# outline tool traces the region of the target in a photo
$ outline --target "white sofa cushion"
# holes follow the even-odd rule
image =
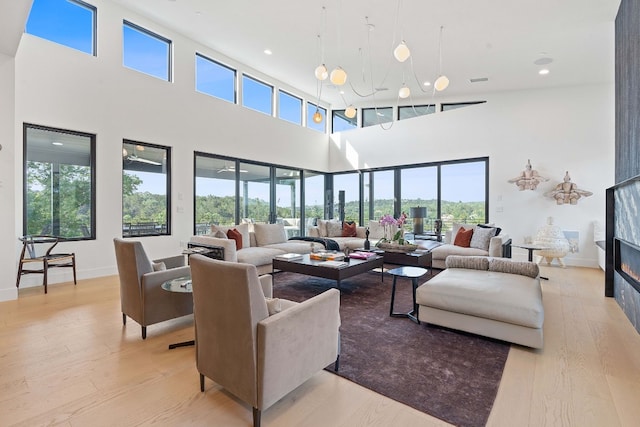
[[[257,246],[262,246],[279,243],[283,243],[287,241],[286,232],[283,224],[254,224],[254,232]]]
[[[416,296],[418,304],[443,310],[534,328],[541,328],[543,324],[544,314],[541,289],[539,280],[525,276],[514,274],[459,268],[450,268],[439,274],[417,289]]]

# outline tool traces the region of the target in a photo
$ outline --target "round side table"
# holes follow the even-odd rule
[[[418,286],[418,279],[426,274],[429,270],[419,267],[409,267],[405,266],[392,269],[387,271],[387,273],[393,276],[393,280],[390,309],[390,316],[395,317],[405,317],[410,319],[419,324],[421,324],[417,316],[418,314],[418,309],[416,301],[416,290]],[[400,313],[394,312],[394,306],[397,278],[400,277],[411,278],[412,282],[413,311],[407,313]]]

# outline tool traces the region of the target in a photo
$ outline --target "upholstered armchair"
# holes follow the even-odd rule
[[[114,238],[115,251],[120,282],[121,305],[123,324],[126,325],[127,315],[142,326],[142,338],[146,339],[147,326],[193,313],[193,302],[191,294],[169,292],[161,288],[162,282],[189,275],[191,270],[185,264],[184,256],[182,255],[150,261],[142,246],[141,242]]]
[[[262,412],[321,370],[334,362],[337,370],[339,346],[339,292],[334,288],[303,302],[297,303],[280,299],[265,299],[265,294],[271,294],[271,283],[260,282],[255,265],[215,260],[199,255],[192,255],[190,259],[192,278],[196,340],[196,364],[200,377],[200,388],[204,392],[204,379],[208,377],[253,407],[254,426],[259,427]]]

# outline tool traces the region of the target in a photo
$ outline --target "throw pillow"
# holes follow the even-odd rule
[[[318,219],[317,224],[319,232],[319,237],[326,237],[328,236],[327,231],[327,220],[324,220]]]
[[[466,230],[475,228],[475,225],[471,224],[459,223],[454,222],[452,225],[451,235],[449,243],[455,242],[456,235],[459,229],[463,228],[467,229]]]
[[[370,220],[369,223],[369,229],[370,233],[369,238],[371,240],[376,239],[380,239],[384,237],[384,226],[379,223],[381,222],[374,220]]]
[[[154,262],[152,263],[153,269],[153,271],[164,271],[168,268],[166,268],[166,264],[163,262]]]
[[[342,231],[342,237],[357,237],[356,228],[356,226],[355,222],[350,223],[345,221],[343,224]]]
[[[284,243],[287,241],[286,232],[283,224],[254,224],[254,232],[257,246],[264,246],[273,244]]]
[[[489,269],[489,258],[482,256],[470,256],[448,255],[445,261],[446,268],[460,268],[480,270],[485,270],[485,271]]]
[[[509,259],[499,258],[491,258],[489,261],[489,271],[523,275],[533,278],[537,277],[539,273],[539,267],[535,262],[521,261],[513,261]]]
[[[221,230],[216,230],[216,231],[213,235],[213,237],[218,238],[224,239],[228,239],[228,236]]]
[[[236,250],[240,250],[243,246],[243,242],[242,235],[238,230],[234,228],[235,229],[229,229],[227,233],[228,238],[231,239],[235,240],[236,244]]]
[[[470,243],[474,232],[473,228],[468,229],[468,230],[462,227],[457,231],[454,243],[454,245],[462,247],[470,247]]]
[[[269,316],[273,315],[282,311],[282,308],[281,303],[279,298],[267,298],[266,296],[265,300],[267,305]]]
[[[470,247],[479,249],[487,251],[489,250],[490,240],[494,236],[496,232],[496,228],[491,228],[477,227],[474,231],[470,243]]]
[[[326,225],[327,229],[327,237],[342,237],[342,224],[340,221],[330,220],[331,221],[327,221]]]
[[[477,224],[477,227],[486,228],[495,228],[496,230],[496,231],[494,235],[496,236],[500,235],[502,229],[499,227],[497,227],[493,224]]]

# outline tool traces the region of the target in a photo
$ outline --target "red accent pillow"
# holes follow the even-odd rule
[[[234,239],[236,243],[236,249],[238,250],[242,249],[242,235],[238,230],[234,228],[235,229],[229,229],[227,232],[227,237],[230,239]]]
[[[342,237],[355,237],[357,236],[356,231],[356,226],[355,222],[351,223],[349,223],[345,221],[343,224],[342,233]]]
[[[472,238],[473,232],[473,227],[468,230],[467,230],[463,227],[461,227],[458,231],[455,238],[454,243],[454,245],[462,247],[470,247],[470,243]]]

